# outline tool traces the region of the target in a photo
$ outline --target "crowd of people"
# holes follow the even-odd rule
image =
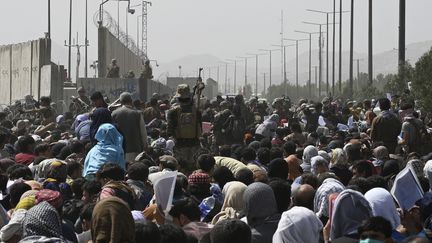
[[[154,94],[149,101],[134,100],[130,93],[124,92],[119,97],[119,105],[108,105],[101,92],[96,92],[87,97],[84,88],[79,88],[79,102],[87,105],[59,114],[53,107],[49,97],[42,97],[32,110],[21,109],[20,114],[35,114],[26,119],[6,111],[0,112],[0,242],[29,242],[130,243],[134,242],[163,243],[235,243],[394,242],[429,242],[432,238],[432,151],[428,117],[418,109],[416,102],[406,98],[396,97],[359,101],[325,98],[321,101],[300,100],[294,103],[287,97],[280,97],[267,104],[266,100],[253,97],[247,101],[242,95],[226,97],[219,96],[212,100],[201,99],[200,94],[187,85],[179,85],[174,96],[170,100]],[[161,208],[155,186],[165,176],[173,172],[177,174],[174,186],[165,188],[170,198],[167,208]],[[412,172],[412,178],[406,177],[406,171]]]

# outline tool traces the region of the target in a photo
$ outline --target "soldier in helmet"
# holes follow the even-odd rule
[[[201,122],[201,113],[193,102],[193,96],[191,93],[190,87],[186,84],[182,84],[177,86],[176,105],[168,111],[167,118],[168,125],[167,126],[167,131],[168,135],[173,137],[175,141],[174,154],[177,159],[181,161],[182,171],[189,175],[195,168],[195,163],[193,157],[200,147],[200,143],[199,139],[202,133]]]
[[[144,64],[144,68],[140,76],[141,80],[142,79],[150,80],[153,79],[152,68],[150,65],[150,61],[148,60],[146,60]]]
[[[118,65],[117,66],[117,61],[116,59],[112,59],[110,67],[108,68],[108,72],[106,76],[108,78],[119,78],[120,76],[120,69]]]

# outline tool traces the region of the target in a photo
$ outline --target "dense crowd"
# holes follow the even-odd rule
[[[196,88],[192,90],[188,85],[179,85],[173,98],[154,94],[148,102],[136,101],[130,93],[122,93],[117,101],[109,105],[101,92],[95,92],[89,97],[81,87],[67,112],[59,114],[49,97],[42,97],[38,102],[27,96],[25,104],[17,103],[0,112],[0,242],[98,242],[126,243],[131,242],[166,243],[228,243],[401,242],[429,242],[432,238],[432,152],[428,118],[411,99],[397,96],[361,101],[335,99],[328,97],[316,102],[303,99],[294,103],[287,97],[280,97],[268,104],[266,100],[253,97],[246,101],[242,95],[218,97],[212,100],[204,98]],[[173,184],[164,183],[174,174]]]

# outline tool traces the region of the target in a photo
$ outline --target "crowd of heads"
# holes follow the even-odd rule
[[[17,114],[12,107],[0,113],[0,238],[1,242],[125,242],[178,243],[201,242],[205,243],[368,242],[429,242],[432,238],[432,145],[429,134],[430,121],[412,101],[398,97],[365,100],[361,102],[336,100],[328,97],[318,102],[302,99],[295,103],[285,96],[271,102],[257,98],[246,99],[241,95],[208,99],[196,96],[187,85],[181,85],[174,97],[169,98],[155,94],[146,103],[125,92],[120,95],[117,104],[109,105],[101,92],[94,92],[88,99],[84,89],[79,89],[78,101],[88,104],[88,110],[74,108],[59,115],[48,97],[43,97],[31,111],[22,106]],[[406,209],[395,195],[398,175],[407,168],[413,172],[416,184],[407,189],[421,191],[422,197],[417,199]],[[170,197],[168,208],[161,208],[155,190],[155,184],[172,172],[177,173],[174,185],[165,187]]]

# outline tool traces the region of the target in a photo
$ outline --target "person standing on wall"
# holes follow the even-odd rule
[[[147,141],[147,134],[144,120],[142,112],[138,111],[133,108],[133,102],[131,94],[127,92],[123,92],[120,96],[119,100],[122,106],[114,111],[113,110],[112,116],[114,121],[117,125],[119,130],[124,137],[124,149],[125,153],[126,161],[134,161],[137,155],[147,149],[148,144]]]

